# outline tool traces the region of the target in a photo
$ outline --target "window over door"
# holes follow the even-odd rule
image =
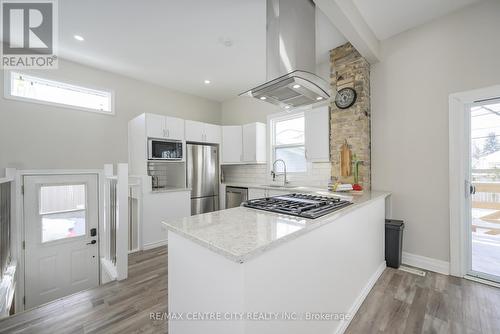
[[[296,173],[303,173],[307,171],[307,164],[305,154],[305,150],[304,113],[295,113],[291,114],[277,116],[270,119],[271,137],[271,146],[272,160],[281,159],[285,161],[287,169],[287,172]],[[279,164],[276,168],[282,168]]]
[[[6,72],[5,89],[5,97],[12,99],[64,107],[113,115],[114,114],[113,95],[111,91],[95,89],[42,78],[16,72]]]

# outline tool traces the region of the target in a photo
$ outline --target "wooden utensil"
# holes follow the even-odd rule
[[[345,139],[344,143],[341,148],[340,159],[341,176],[343,177],[347,177],[351,175],[351,151],[347,142],[347,139]]]

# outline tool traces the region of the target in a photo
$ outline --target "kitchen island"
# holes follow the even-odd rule
[[[385,267],[384,254],[384,225],[386,201],[390,194],[383,192],[367,192],[348,198],[354,204],[317,219],[308,219],[241,207],[164,222],[168,230],[168,309],[170,313],[169,332],[175,334],[198,333],[236,334],[241,333],[316,333],[342,333]]]

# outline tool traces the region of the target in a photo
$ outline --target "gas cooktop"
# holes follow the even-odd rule
[[[308,194],[292,193],[292,194],[249,200],[243,204],[246,207],[273,212],[313,219],[323,216],[352,204],[351,202],[337,198],[324,196],[320,196]]]

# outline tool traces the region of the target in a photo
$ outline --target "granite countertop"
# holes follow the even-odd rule
[[[158,188],[154,189],[151,190],[151,193],[161,193],[170,192],[187,191],[191,191],[191,188],[182,187],[178,188],[180,187],[167,186],[167,187]]]
[[[162,222],[168,230],[179,234],[201,245],[238,263],[243,263],[256,256],[270,249],[326,224],[331,223],[343,216],[374,200],[389,196],[388,192],[373,191],[351,196],[339,195],[324,190],[315,192],[319,195],[339,197],[352,201],[352,205],[316,219],[310,219],[274,213],[243,207],[234,208]]]
[[[284,186],[274,185],[252,184],[248,183],[228,182],[222,183],[227,187],[232,187],[249,188],[258,189],[277,190],[290,191],[291,193],[296,192],[301,192],[314,193],[322,191],[326,191],[324,188],[293,185]],[[329,192],[329,194],[337,194],[335,193]]]

